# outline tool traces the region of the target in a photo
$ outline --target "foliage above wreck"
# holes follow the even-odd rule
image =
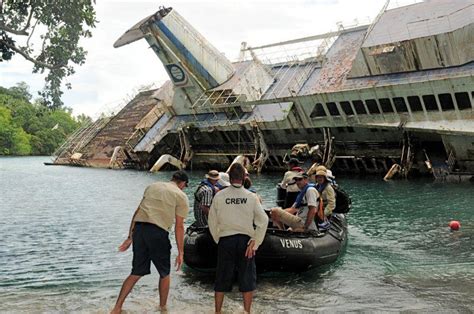
[[[79,44],[80,39],[91,37],[91,29],[95,27],[96,17],[92,1],[88,0],[79,0],[75,1],[65,0],[7,0],[0,2],[0,62],[11,60],[15,56],[21,56],[33,64],[33,73],[46,73],[45,85],[40,94],[49,108],[60,108],[63,104],[61,97],[63,93],[61,89],[64,78],[75,73],[74,66],[81,65],[85,62],[86,52]],[[65,87],[72,88],[68,82]]]
[[[14,87],[6,88],[0,87],[0,155],[51,155],[66,139],[70,135],[78,128],[91,122],[90,118],[84,115],[74,118],[71,114],[71,109],[67,108],[50,109],[46,107],[41,99],[31,101],[31,96],[28,85],[24,83],[19,83]]]

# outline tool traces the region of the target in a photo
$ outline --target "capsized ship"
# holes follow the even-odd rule
[[[98,167],[156,169],[169,162],[178,167],[195,168],[224,167],[238,155],[249,156],[256,171],[284,169],[285,158],[292,154],[300,158],[324,163],[338,173],[369,173],[381,174],[398,172],[404,176],[419,174],[459,180],[472,179],[474,174],[474,119],[473,110],[474,86],[474,3],[470,0],[432,0],[389,10],[385,7],[371,24],[346,28],[340,25],[337,31],[255,47],[242,43],[240,59],[232,63],[172,8],[163,8],[139,22],[115,41],[114,48],[144,39],[162,63],[171,80],[157,89],[141,93],[113,117],[99,120],[75,133],[57,152],[54,163]],[[311,47],[301,54],[293,47]]]

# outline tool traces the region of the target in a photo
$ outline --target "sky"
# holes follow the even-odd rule
[[[73,115],[86,114],[96,119],[101,112],[115,112],[143,86],[161,86],[168,78],[164,68],[160,61],[151,50],[144,39],[116,49],[112,45],[125,31],[143,18],[154,13],[161,5],[173,7],[179,13],[231,61],[237,60],[241,43],[245,41],[252,46],[256,46],[333,31],[337,29],[336,23],[341,22],[345,25],[364,24],[375,18],[385,4],[385,0],[294,0],[290,1],[274,0],[203,0],[199,1],[179,0],[164,2],[143,0],[139,1],[97,0],[95,7],[99,23],[92,31],[94,37],[81,41],[88,54],[85,65],[76,67],[76,73],[65,81],[72,84],[72,90],[64,90],[63,101],[67,107],[73,108]],[[11,61],[0,63],[0,86],[7,87],[14,86],[17,82],[24,81],[29,84],[34,95],[44,86],[44,77],[39,74],[32,74],[32,65],[17,54]],[[399,5],[408,0],[392,0],[391,5]]]

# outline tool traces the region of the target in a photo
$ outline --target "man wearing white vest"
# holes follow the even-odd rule
[[[242,186],[245,175],[245,168],[240,164],[236,163],[229,169],[230,186],[215,195],[210,209],[208,222],[209,228],[214,240],[218,245],[218,250],[215,289],[215,310],[217,314],[221,312],[225,292],[230,292],[232,288],[235,270],[238,274],[239,290],[243,293],[244,310],[249,313],[253,296],[253,292],[256,288],[256,275],[255,254],[258,247],[263,242],[268,223],[268,218],[255,194],[249,191]]]

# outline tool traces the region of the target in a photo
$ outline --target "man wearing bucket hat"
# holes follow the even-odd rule
[[[218,184],[220,177],[218,170],[210,170],[205,176],[205,178],[199,185],[194,194],[194,213],[195,221],[194,225],[198,227],[204,227],[208,225],[208,215],[211,204],[215,194],[219,191],[220,187]]]
[[[318,207],[318,202],[319,194],[315,187],[315,185],[309,182],[308,174],[304,173],[298,173],[294,178],[298,187],[300,190],[295,202],[291,207],[285,209],[277,208],[273,208],[271,211],[271,216],[274,223],[278,228],[283,229],[283,224],[287,225],[294,231],[309,231],[316,230],[316,225],[314,220]]]
[[[189,210],[188,198],[182,190],[188,186],[189,179],[185,171],[177,171],[173,174],[170,182],[155,182],[146,188],[141,202],[134,214],[131,223],[128,238],[119,246],[119,251],[125,252],[133,242],[133,258],[131,274],[124,281],[118,298],[112,313],[120,313],[124,302],[126,298],[141,277],[150,273],[150,267],[152,261],[160,276],[159,285],[160,309],[165,311],[170,285],[170,266],[171,244],[169,238],[169,231],[175,222],[175,234],[178,251],[175,265],[178,271],[183,263],[184,245],[184,222]]]

